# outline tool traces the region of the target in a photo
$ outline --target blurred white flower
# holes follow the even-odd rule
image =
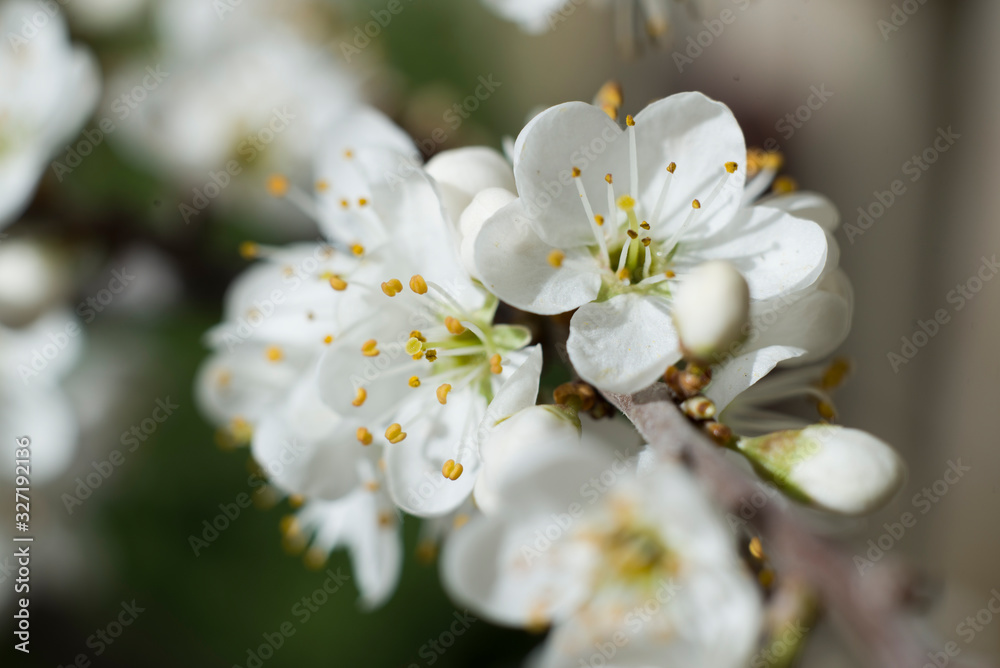
[[[530,458],[524,458],[525,476],[507,487],[500,513],[479,516],[449,536],[442,559],[442,580],[454,600],[496,624],[539,629],[552,624],[553,630],[532,665],[566,668],[589,664],[595,656],[610,665],[638,668],[653,665],[699,665],[726,668],[746,665],[757,639],[762,617],[760,597],[754,582],[736,554],[731,533],[688,474],[674,464],[658,463],[639,476],[631,465],[609,459],[606,451],[580,445],[532,468]],[[548,444],[536,438],[529,444],[542,451]]]
[[[27,205],[51,157],[61,144],[71,139],[92,112],[100,90],[100,82],[97,64],[89,52],[70,43],[65,22],[57,7],[19,0],[13,0],[0,7],[0,30],[7,44],[0,52],[0,90],[4,91],[0,101],[0,228],[13,221]]]
[[[682,355],[670,314],[674,280],[704,261],[722,259],[734,265],[746,279],[754,303],[781,297],[809,287],[820,277],[827,259],[826,233],[816,224],[766,206],[741,207],[745,173],[737,161],[747,156],[741,130],[727,107],[698,93],[683,93],[655,102],[621,128],[600,108],[582,103],[566,103],[547,110],[533,119],[517,139],[514,168],[519,198],[485,221],[475,241],[475,266],[487,288],[512,305],[538,314],[554,314],[577,309],[572,319],[567,351],[576,370],[586,381],[609,391],[634,392],[648,385]]]
[[[724,350],[741,339],[743,329],[749,318],[749,290],[746,282],[735,268],[725,261],[711,261],[694,268],[677,288],[672,311],[673,321],[677,330],[682,349],[687,354],[699,359],[705,359]]]

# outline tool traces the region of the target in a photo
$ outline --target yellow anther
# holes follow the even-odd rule
[[[701,208],[701,204],[699,200],[695,199],[692,203],[692,207],[695,209],[699,209]]]
[[[361,256],[365,253],[365,249],[363,245],[359,243],[356,243],[351,246],[351,252],[356,256]]]
[[[498,375],[503,372],[502,361],[500,354],[496,353],[489,359],[490,365],[490,369],[491,373]]]
[[[419,542],[416,549],[416,555],[418,560],[423,564],[428,564],[434,561],[437,555],[437,546],[434,541],[425,539]]]
[[[409,285],[410,288],[414,293],[422,295],[426,293],[428,289],[427,283],[423,277],[418,274],[410,278]]]
[[[379,526],[385,528],[393,526],[395,522],[395,517],[393,513],[389,511],[382,511],[378,514],[378,518],[377,518]]]
[[[581,170],[578,168],[574,166],[571,171],[572,175],[573,178],[577,178],[581,176]]]
[[[672,279],[676,277],[676,273],[674,271],[670,270],[666,270],[664,273],[665,277],[669,279]]]
[[[619,110],[623,102],[623,92],[620,84],[614,81],[609,81],[600,88],[594,100],[595,105],[605,111],[612,120],[617,120],[618,116]]]
[[[411,355],[411,356],[419,354],[421,352],[423,343],[422,344],[421,340],[415,337],[411,337],[405,345],[405,349],[406,353]]]
[[[352,159],[354,156],[354,152],[350,149],[346,149],[343,154],[345,159]]]
[[[378,356],[380,352],[377,347],[377,341],[373,339],[369,339],[362,344],[361,348],[362,354],[368,357],[373,357]]]
[[[331,286],[334,290],[341,291],[345,290],[348,286],[347,282],[345,281],[337,275],[331,275],[329,278],[329,282]]]
[[[365,483],[365,489],[370,492],[377,492],[380,488],[380,484],[376,481],[370,480]]]
[[[797,181],[793,178],[787,175],[783,175],[776,178],[772,186],[772,190],[776,193],[781,194],[786,194],[796,192],[799,188]]]
[[[641,243],[642,243],[644,247],[649,247],[651,243],[652,239],[649,237],[645,237],[641,239]]]
[[[411,388],[417,388],[421,386],[421,382],[418,376],[414,375],[409,378],[408,383]]]
[[[835,408],[831,402],[824,400],[820,400],[817,405],[817,409],[821,417],[828,422],[833,421],[836,417],[836,413]]]
[[[317,547],[311,547],[306,553],[304,557],[304,562],[307,568],[311,570],[319,570],[325,565],[329,555],[323,550]]]
[[[370,445],[373,441],[373,436],[367,428],[363,427],[358,427],[356,433],[357,440],[363,445],[366,446]]]
[[[272,362],[278,362],[282,360],[284,356],[282,351],[280,347],[272,345],[267,348],[265,353],[268,360]]]
[[[232,373],[227,370],[222,370],[218,373],[216,381],[219,386],[224,388],[230,386],[232,379]]]
[[[324,192],[328,191],[330,186],[328,182],[324,180],[318,180],[314,185],[315,190],[318,192]]]
[[[397,279],[393,278],[381,284],[381,289],[387,296],[392,297],[402,291],[403,287],[401,282]]]
[[[437,359],[437,353],[436,349],[430,349],[425,352],[425,356],[428,361],[434,363]]]
[[[604,216],[597,214],[593,217],[596,223],[599,227],[604,225]]]
[[[619,208],[625,211],[631,211],[635,206],[635,200],[629,195],[623,195],[618,198],[616,203]]]
[[[426,339],[422,333],[418,330],[412,330],[409,335],[410,338],[415,338],[422,342],[426,342]]]
[[[630,277],[630,271],[626,268],[621,268],[616,274],[617,278],[622,281],[628,280]]]
[[[349,208],[349,201],[346,199],[341,199],[340,202],[341,207],[345,209]]]
[[[753,537],[750,542],[748,548],[752,556],[759,560],[765,560],[765,555],[761,541],[758,537]]]
[[[632,115],[627,115],[626,118],[626,124],[631,127],[635,125],[635,123],[634,119]]]
[[[279,527],[282,534],[290,535],[299,533],[300,528],[296,518],[294,515],[285,515],[280,521]]]
[[[229,427],[229,431],[234,443],[238,445],[244,445],[251,441],[253,434],[253,428],[251,424],[242,417],[234,417],[231,421]]]
[[[843,358],[836,358],[830,365],[824,373],[821,383],[821,388],[829,390],[840,386],[843,382],[850,370],[850,365],[847,359]]]
[[[611,184],[613,183],[613,179],[612,174],[608,173],[607,175],[606,173],[605,179],[607,183]]]
[[[259,256],[259,245],[250,241],[240,243],[239,250],[240,255],[245,259],[253,259]]]
[[[359,198],[358,203],[359,206],[362,207],[366,206],[368,204],[368,200],[365,198]]]
[[[323,340],[324,344],[329,345],[334,341],[334,337],[331,335],[326,335]]]
[[[724,164],[727,172],[731,174],[735,173],[739,165],[735,162],[731,161]]]
[[[766,589],[770,589],[774,582],[775,578],[775,574],[774,570],[768,568],[761,571],[758,575],[758,579],[761,585]]]
[[[668,172],[672,174],[675,172],[676,168],[676,163],[672,162],[666,168]]]
[[[275,174],[268,177],[266,187],[269,194],[274,197],[283,197],[288,193],[289,187],[289,182],[287,178],[280,174]]]
[[[291,508],[295,509],[299,508],[304,505],[305,501],[305,497],[299,494],[293,494],[288,497],[289,504]]]
[[[436,395],[439,403],[443,405],[447,404],[447,397],[452,388],[453,387],[449,384],[446,383],[439,386],[436,391]]]
[[[468,523],[471,518],[469,514],[461,513],[456,515],[453,521],[452,529],[455,530],[461,529],[463,527]]]
[[[466,327],[462,325],[458,319],[452,316],[446,316],[444,323],[448,331],[453,335],[460,335],[466,331]]]
[[[354,400],[352,400],[352,405],[356,407],[362,406],[367,398],[367,391],[363,388],[358,388],[356,391],[356,396]]]
[[[561,267],[565,258],[565,253],[558,249],[554,249],[549,252],[547,258],[548,262],[552,267],[557,268]]]
[[[450,459],[444,463],[442,467],[442,473],[445,478],[453,481],[458,479],[461,475],[464,469],[462,465],[457,463],[452,459]]]
[[[638,233],[635,231],[630,229],[626,231],[626,232],[629,238],[634,240],[634,239],[638,238]]]
[[[407,434],[402,431],[402,426],[398,423],[393,423],[386,429],[385,434],[386,439],[392,444],[396,444],[402,441],[406,438]]]
[[[640,223],[640,228],[645,229],[643,230],[648,230],[651,228],[650,224],[646,221],[642,221],[644,222]]]
[[[424,357],[424,353],[422,351],[412,355],[412,359],[416,360],[420,360]]]
[[[382,291],[387,297],[393,297],[397,294],[387,282],[383,282],[380,287]]]
[[[783,166],[784,160],[783,156],[780,152],[774,151],[764,152],[761,157],[761,166],[766,169],[778,170]]]

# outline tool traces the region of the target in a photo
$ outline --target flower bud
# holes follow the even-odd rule
[[[502,505],[503,489],[508,481],[520,479],[535,466],[544,465],[552,455],[564,452],[566,447],[579,449],[581,429],[579,420],[569,413],[555,406],[539,405],[523,409],[498,424],[481,440],[480,447],[481,468],[474,487],[475,502],[484,513],[493,513]]]
[[[859,515],[872,512],[891,498],[903,483],[905,467],[898,454],[886,443],[863,431],[830,425],[814,425],[804,429],[778,432],[754,438],[744,438],[738,442],[737,449],[746,456],[758,471],[773,481],[791,496],[816,507],[847,515]]]
[[[707,361],[714,354],[726,350],[742,336],[742,330],[749,317],[749,288],[741,274],[729,263],[722,261],[712,261],[701,264],[691,271],[676,290],[672,311],[673,320],[686,356]]]

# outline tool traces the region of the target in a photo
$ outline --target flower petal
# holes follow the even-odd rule
[[[678,338],[665,303],[654,297],[647,297],[634,294],[623,294],[604,302],[585,304],[573,315],[567,347],[571,362],[582,378],[598,387],[612,392],[627,393],[637,392],[653,383],[667,368],[681,357]]]
[[[501,188],[512,192],[516,188],[511,164],[497,151],[487,147],[473,146],[444,151],[434,156],[425,167],[426,172],[432,177],[437,185],[446,210],[453,222],[458,222],[462,214],[478,193],[489,188]]]
[[[559,249],[544,242],[529,223],[521,201],[515,201],[503,208],[484,223],[475,241],[475,264],[487,289],[515,307],[534,313],[546,315],[561,313],[578,307],[596,298],[601,286],[599,265],[586,249],[578,248]],[[562,252],[561,266],[554,266],[549,255],[555,251]]]

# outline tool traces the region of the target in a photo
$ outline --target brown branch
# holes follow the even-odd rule
[[[815,591],[827,612],[847,638],[879,668],[918,668],[927,662],[927,652],[939,650],[916,630],[912,615],[894,592],[892,570],[888,566],[869,573],[862,579],[850,555],[828,540],[814,534],[784,504],[772,502],[759,509],[752,522],[761,533],[771,557],[780,572],[801,579]],[[684,456],[725,506],[732,507],[760,490],[752,478],[726,458],[720,448],[698,430],[676,407],[665,385],[658,384],[634,395],[605,394],[608,400],[627,416],[652,448],[671,457]]]

